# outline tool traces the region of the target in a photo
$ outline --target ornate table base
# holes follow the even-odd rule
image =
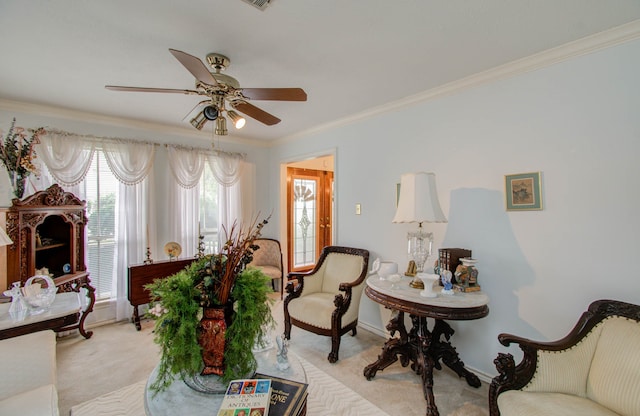
[[[95,304],[95,293],[96,289],[90,285],[91,281],[89,277],[89,272],[84,272],[60,276],[55,281],[58,288],[58,293],[73,292],[80,294],[82,294],[81,288],[87,291],[86,295],[89,302],[85,309],[81,311],[79,322],[71,325],[66,325],[55,330],[57,332],[59,332],[77,329],[82,336],[88,339],[93,335],[93,331],[89,331],[85,330],[84,325],[86,319],[89,313],[92,312]]]
[[[394,311],[390,320],[386,327],[392,337],[385,344],[377,360],[364,368],[364,375],[369,381],[380,371],[399,360],[403,367],[409,366],[410,361],[412,370],[422,378],[424,396],[427,402],[426,416],[439,416],[433,393],[433,369],[442,369],[440,360],[460,376],[465,378],[469,385],[476,388],[482,386],[479,378],[465,368],[456,351],[449,341],[450,337],[454,334],[454,330],[442,319],[435,319],[435,324],[432,331],[428,330],[426,317],[409,314],[413,325],[408,333],[404,324],[404,311]],[[397,330],[400,338],[393,338]]]

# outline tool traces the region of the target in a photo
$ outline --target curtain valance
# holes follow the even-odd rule
[[[152,169],[156,143],[138,140],[132,140],[76,134],[48,128],[47,133],[41,137],[41,142],[36,147],[36,151],[55,180],[64,186],[75,186],[84,179],[90,167],[95,151],[102,151],[113,174],[122,184],[133,185],[143,181]],[[208,164],[217,182],[221,185],[227,187],[235,185],[241,177],[246,154],[234,153],[175,145],[167,145],[170,170],[177,182],[182,188],[190,189],[196,186],[199,181],[206,162]]]
[[[55,180],[65,186],[74,186],[81,182],[85,177],[90,167],[95,150],[94,142],[83,140],[80,136],[65,134],[58,132],[47,132],[47,134],[40,137],[40,143],[35,146],[36,153],[38,154]]]
[[[224,152],[220,151],[210,151],[203,149],[172,145],[167,145],[168,151],[169,164],[173,175],[179,185],[187,189],[191,188],[198,183],[204,167],[204,163],[208,163],[211,170],[217,182],[221,185],[227,187],[232,186],[237,183],[242,174],[242,163],[245,158],[245,154]]]
[[[36,151],[55,180],[64,186],[75,186],[85,178],[96,150],[101,150],[105,156],[108,165],[115,177],[123,184],[132,185],[139,183],[147,177],[153,165],[156,144],[144,141],[109,138],[86,135],[80,135],[48,128],[47,133],[40,138],[40,143],[36,145]]]

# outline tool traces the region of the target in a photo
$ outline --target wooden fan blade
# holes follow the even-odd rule
[[[242,93],[246,98],[254,100],[268,100],[291,101],[307,101],[307,94],[303,89],[299,88],[242,88]]]
[[[120,86],[106,85],[105,88],[109,90],[115,91],[136,92],[143,92],[166,93],[178,93],[190,95],[200,95],[200,92],[194,90],[178,89],[156,88],[132,87],[124,86]]]
[[[269,126],[274,125],[280,122],[280,119],[253,105],[246,102],[240,101],[232,102],[231,105],[233,108]]]
[[[172,49],[168,49],[194,77],[203,83],[214,86],[218,84],[216,80],[209,71],[206,66],[199,58],[178,50]]]

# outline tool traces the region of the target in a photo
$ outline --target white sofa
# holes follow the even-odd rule
[[[2,374],[0,378],[0,416],[38,416],[59,415],[57,390],[56,385],[56,336],[53,331],[47,330],[11,338],[0,340],[0,351]]]
[[[592,303],[569,334],[563,339],[552,342],[537,342],[502,333],[498,338],[503,345],[518,344],[524,353],[523,361],[516,366],[511,354],[500,354],[495,362],[500,375],[493,380],[490,388],[489,401],[492,416],[601,416],[640,416],[640,306],[617,301],[601,300]]]

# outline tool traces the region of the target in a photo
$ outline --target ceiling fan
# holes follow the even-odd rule
[[[250,100],[303,101],[307,100],[306,92],[300,88],[241,88],[239,82],[234,78],[221,72],[229,66],[230,60],[226,56],[216,53],[210,53],[205,57],[214,72],[210,72],[206,65],[197,57],[175,49],[168,49],[173,55],[195,78],[195,89],[150,88],[106,85],[104,88],[115,91],[169,93],[176,93],[208,97],[196,105],[187,117],[195,113],[194,117],[190,118],[190,124],[200,131],[208,121],[216,121],[215,134],[220,135],[227,135],[225,112],[237,129],[242,128],[246,120],[234,110],[236,110],[269,126],[278,124],[281,120],[273,115],[249,103]],[[227,105],[232,108],[227,110]]]

